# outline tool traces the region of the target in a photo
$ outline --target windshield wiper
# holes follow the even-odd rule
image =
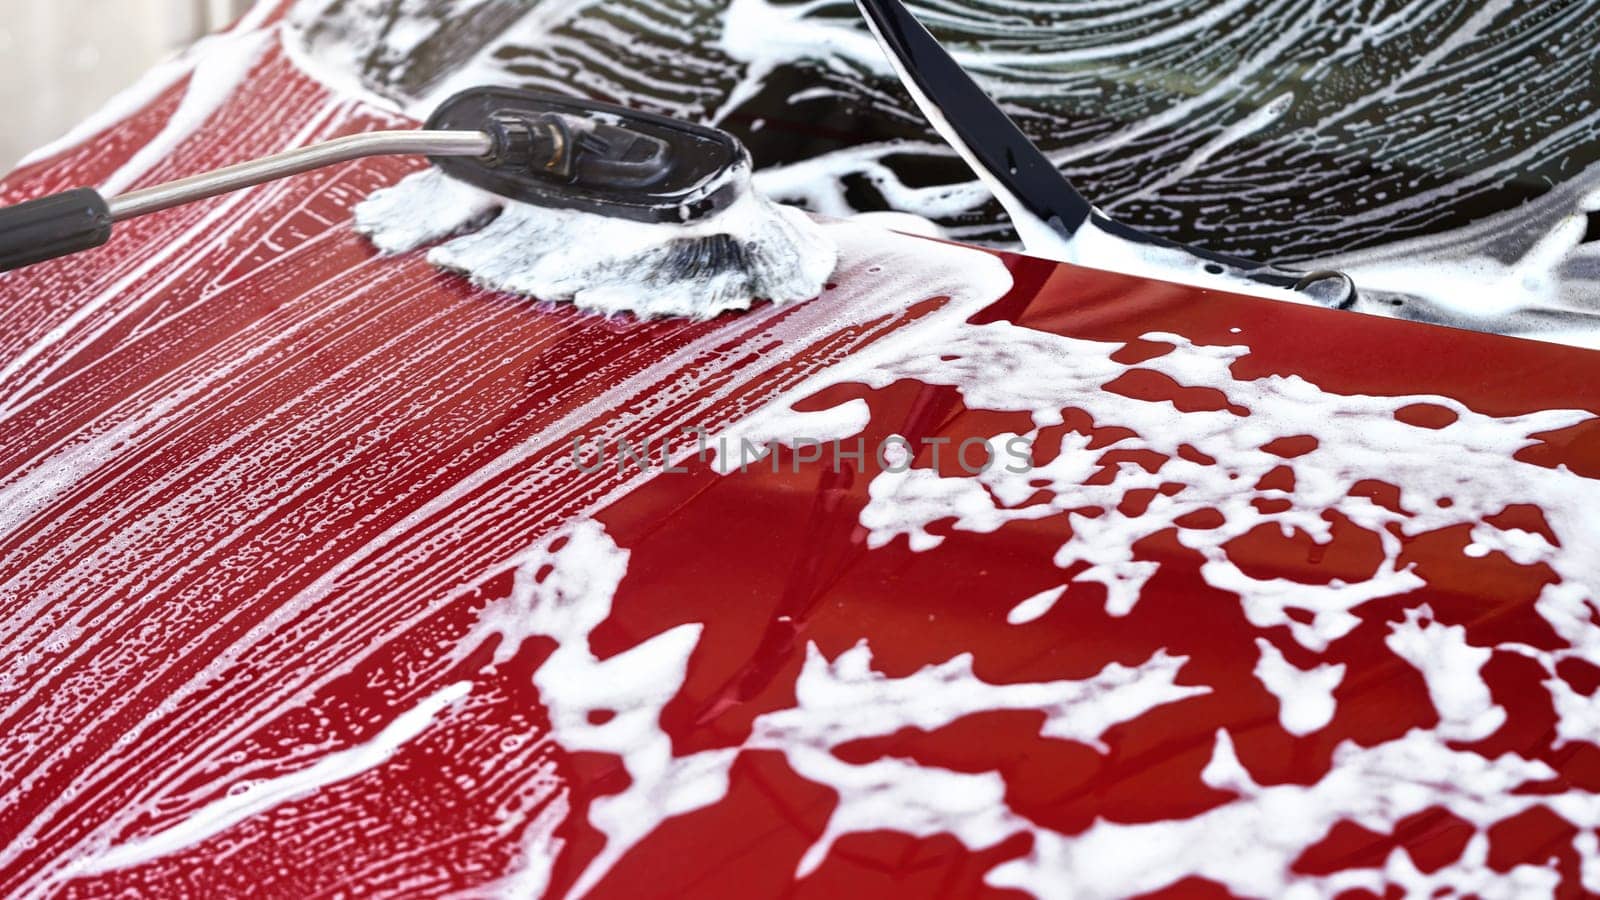
[[[1151,248],[1185,255],[1209,275],[1240,277],[1268,287],[1310,293],[1309,288],[1332,281],[1342,283],[1340,293],[1316,302],[1347,309],[1356,303],[1356,286],[1346,274],[1332,270],[1299,271],[1220,253],[1163,238],[1109,218],[1093,206],[981,88],[899,0],[855,0],[874,35],[890,59],[902,83],[930,123],[963,158],[1007,210],[1020,237],[1033,253],[1052,240],[1066,244],[1083,231],[1086,224],[1110,235]]]

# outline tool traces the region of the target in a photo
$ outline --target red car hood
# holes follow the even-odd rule
[[[1600,890],[1600,424],[1600,354],[1210,292],[841,224],[838,283],[813,302],[702,322],[609,320],[477,290],[414,255],[380,258],[349,226],[350,205],[417,164],[369,161],[128,223],[107,249],[0,277],[0,580],[0,884],[8,894],[526,894],[629,896],[1282,894]],[[102,133],[16,172],[0,190],[5,203],[82,184],[152,183],[298,144],[397,122],[302,75],[256,22],[217,44],[244,79],[179,78]]]

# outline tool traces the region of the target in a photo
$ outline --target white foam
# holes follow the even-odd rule
[[[887,55],[901,82],[936,132],[957,152],[1005,210],[1027,252],[1048,259],[1111,271],[1294,302],[1307,302],[1307,297],[1289,289],[1271,287],[1227,272],[1183,250],[1132,241],[1108,233],[1088,218],[1069,236],[1039,219],[1031,209],[982,163],[930,96],[922,89],[896,56]],[[1263,121],[1247,120],[1238,127],[1254,131],[1264,126],[1270,118]],[[1276,103],[1267,112],[1282,115]],[[1221,7],[1208,11],[1207,16],[1223,11]],[[868,24],[876,33],[876,26],[869,17]],[[761,3],[765,0],[744,0],[748,3]]]
[[[512,597],[489,604],[463,653],[491,634],[502,636],[496,659],[510,659],[523,639],[539,633],[559,638],[560,647],[534,678],[553,717],[556,739],[572,750],[598,750],[619,755],[633,783],[615,798],[633,819],[591,811],[591,823],[608,836],[605,850],[580,877],[578,895],[596,883],[617,857],[666,818],[721,800],[734,755],[743,750],[781,751],[798,775],[834,790],[839,798],[822,833],[799,861],[796,878],[815,872],[836,840],[848,834],[886,830],[917,836],[948,834],[977,851],[1019,834],[1032,835],[1032,850],[987,872],[985,882],[1042,897],[1118,897],[1144,893],[1190,877],[1206,878],[1244,895],[1325,897],[1358,887],[1379,892],[1388,884],[1429,892],[1441,887],[1488,896],[1518,896],[1551,888],[1554,874],[1527,864],[1503,872],[1487,864],[1485,828],[1535,807],[1546,805],[1581,829],[1600,826],[1600,801],[1582,790],[1532,795],[1514,789],[1554,776],[1546,764],[1509,754],[1493,759],[1449,747],[1446,729],[1418,730],[1370,748],[1347,741],[1335,750],[1330,770],[1314,784],[1261,785],[1239,761],[1226,732],[1220,732],[1202,781],[1237,798],[1184,820],[1132,823],[1097,820],[1086,831],[1068,836],[1036,824],[1009,809],[1005,780],[996,772],[955,772],[896,757],[852,764],[833,751],[850,742],[915,728],[930,732],[976,712],[1034,708],[1046,714],[1041,736],[1079,741],[1104,750],[1103,732],[1153,709],[1207,692],[1174,681],[1184,660],[1159,653],[1138,667],[1111,665],[1087,680],[993,685],[977,677],[967,654],[898,678],[875,671],[865,640],[831,661],[811,645],[795,685],[795,706],[759,715],[743,748],[661,756],[670,739],[658,729],[661,704],[676,692],[699,628],[685,625],[645,639],[620,655],[616,672],[601,672],[588,649],[588,633],[609,613],[609,598],[625,572],[627,556],[593,522],[581,522],[522,557]],[[1457,860],[1426,874],[1400,849],[1374,867],[1351,866],[1325,877],[1295,874],[1290,864],[1341,820],[1385,834],[1407,817],[1434,806],[1447,809],[1479,829]],[[1343,666],[1297,670],[1266,644],[1261,672],[1288,704],[1333,689]],[[1331,710],[1331,702],[1296,711],[1298,733],[1310,733]],[[1413,621],[1404,626],[1443,648],[1454,638]],[[587,716],[600,709],[619,712],[609,723],[594,727]],[[1588,859],[1594,847],[1580,838],[1574,846]],[[622,711],[639,711],[625,727]]]
[[[948,234],[944,228],[934,221],[923,216],[912,213],[889,211],[856,212],[848,217],[851,221],[896,231],[906,234],[947,240]]]
[[[828,409],[769,416],[756,415],[748,417],[736,428],[724,432],[711,450],[713,468],[724,474],[753,466],[767,457],[773,444],[795,447],[808,443],[815,445],[841,440],[859,434],[870,421],[870,410],[864,400],[854,399]]]
[[[976,478],[968,477],[945,477],[930,469],[907,467],[900,471],[886,470],[875,476],[869,485],[869,501],[859,514],[860,524],[868,530],[868,547],[881,548],[899,536],[906,536],[912,550],[930,550],[943,543],[944,538],[929,532],[926,527],[941,519],[954,516],[953,529],[977,533],[992,533],[1010,521],[1044,518],[1056,511],[1045,505],[1009,509],[1001,506]]]
[[[1504,723],[1507,712],[1495,703],[1481,674],[1482,667],[1492,656],[1493,648],[1472,646],[1466,641],[1466,629],[1461,625],[1447,626],[1432,620],[1433,612],[1425,603],[1422,607],[1407,610],[1404,622],[1392,624],[1390,633],[1385,642],[1391,650],[1418,670],[1425,681],[1431,701],[1439,716],[1438,733],[1445,738],[1468,741],[1485,739]]]
[[[1362,608],[1375,599],[1408,595],[1426,584],[1402,559],[1401,537],[1470,525],[1466,560],[1500,551],[1520,565],[1547,565],[1561,580],[1543,591],[1535,609],[1568,644],[1555,652],[1507,646],[1546,667],[1561,740],[1593,740],[1600,704],[1569,689],[1553,673],[1561,659],[1600,659],[1600,630],[1592,624],[1600,554],[1600,482],[1514,459],[1533,435],[1593,419],[1585,410],[1548,410],[1517,416],[1487,417],[1448,397],[1428,395],[1381,397],[1335,394],[1293,375],[1239,381],[1232,366],[1250,353],[1245,346],[1203,346],[1171,333],[1148,333],[1143,340],[1171,344],[1171,351],[1129,366],[1111,358],[1124,346],[1047,334],[1003,322],[976,324],[955,316],[916,321],[794,387],[755,417],[769,433],[803,422],[793,404],[846,383],[881,389],[905,379],[953,387],[969,409],[1025,413],[1041,428],[1061,422],[1063,408],[1081,409],[1100,427],[1124,426],[1136,434],[1089,451],[1087,435],[1066,434],[1058,457],[1023,473],[997,467],[965,477],[909,466],[909,455],[897,456],[873,480],[860,520],[873,548],[904,535],[915,553],[938,548],[933,522],[984,534],[1021,519],[1095,505],[1101,514],[1071,513],[1071,533],[1055,554],[1056,565],[1092,564],[1078,579],[1103,581],[1108,615],[1128,615],[1161,562],[1131,553],[1141,539],[1170,530],[1202,559],[1201,576],[1210,587],[1238,596],[1239,610],[1257,629],[1280,628],[1318,656],[1364,621]],[[1353,869],[1327,879],[1291,876],[1288,864],[1342,818],[1384,833],[1411,812],[1440,805],[1483,828],[1531,806],[1546,805],[1578,827],[1600,820],[1600,800],[1578,789],[1553,799],[1512,794],[1513,787],[1550,776],[1543,764],[1514,757],[1489,760],[1446,744],[1487,738],[1505,720],[1480,671],[1494,649],[1467,643],[1465,626],[1435,622],[1427,609],[1413,609],[1391,626],[1386,648],[1420,672],[1440,724],[1372,748],[1342,746],[1325,778],[1314,786],[1256,786],[1223,745],[1211,773],[1242,794],[1240,801],[1186,821],[1133,825],[1103,821],[1075,838],[1034,830],[1037,849],[1026,859],[995,868],[988,881],[1049,896],[1127,896],[1195,875],[1218,881],[1243,894],[1336,891],[1346,885],[1451,885],[1490,893],[1544,884],[1527,866],[1502,874],[1484,864],[1480,842],[1447,869],[1424,875],[1401,853],[1377,869]],[[897,765],[837,775],[847,827],[898,827],[862,811],[880,803],[909,805],[905,828],[925,834],[942,810],[972,821],[941,826],[976,847],[1022,822],[972,811],[998,787],[980,774],[954,779]],[[1329,512],[1376,536],[1381,555],[1369,573],[1311,582],[1249,574],[1225,550],[1230,541],[1263,526],[1325,544],[1333,539]],[[1332,722],[1345,664],[1328,661],[1300,670],[1263,640],[1255,674],[1279,700],[1279,722],[1291,735],[1310,734]],[[1221,409],[1183,412],[1167,401],[1132,399],[1103,389],[1133,367],[1161,373],[1182,386],[1213,388],[1248,415]],[[1150,450],[1167,458],[1152,472],[1128,462],[1115,466],[1110,484],[1085,484],[1103,453]],[[1538,505],[1556,540],[1486,521],[1511,504]],[[1457,419],[1439,430],[1407,425],[1396,413],[1417,402],[1446,407]],[[1185,485],[1181,492],[1155,496],[1138,516],[1117,509],[1127,492],[1169,482]],[[1354,486],[1371,479],[1399,486],[1399,512],[1361,497]],[[1291,459],[1263,449],[1279,437],[1310,437],[1310,449]],[[1181,527],[1183,516],[1205,509],[1221,513],[1218,526]],[[950,797],[917,798],[910,784],[923,775]],[[1293,473],[1293,484],[1268,489],[1257,483],[1279,467]],[[808,777],[824,777],[837,762],[804,760]],[[1256,499],[1289,501],[1281,512],[1261,512]],[[1216,463],[1195,463],[1178,452],[1185,444]],[[992,448],[1018,435],[986,435]]]
[[[1314,785],[1258,785],[1238,760],[1226,731],[1218,731],[1213,757],[1202,776],[1210,786],[1239,793],[1239,799],[1182,820],[1128,824],[1099,820],[1084,832],[1071,836],[1033,827],[1034,847],[1022,858],[1000,864],[985,879],[989,885],[1019,889],[1041,898],[1113,898],[1142,894],[1193,876],[1208,879],[1246,896],[1328,897],[1357,887],[1380,893],[1392,876],[1401,884],[1426,884],[1428,879],[1395,855],[1377,868],[1350,867],[1327,877],[1295,874],[1290,865],[1337,822],[1345,819],[1383,834],[1391,832],[1399,820],[1433,806],[1442,806],[1481,828],[1542,803],[1539,797],[1513,795],[1513,788],[1554,774],[1545,764],[1508,755],[1493,759],[1450,749],[1431,733],[1418,730],[1370,749],[1346,742],[1335,751],[1332,770]],[[1521,896],[1514,887],[1549,886],[1554,875],[1541,867],[1517,866],[1507,874],[1487,866],[1482,852],[1488,841],[1483,839],[1437,879],[1485,896]]]
[[[686,224],[646,224],[572,210],[534,207],[451,181],[439,170],[429,169],[411,175],[355,207],[356,228],[386,252],[402,252],[447,237],[427,253],[430,263],[463,273],[482,286],[546,300],[570,302],[580,308],[607,314],[630,312],[643,317],[666,316],[710,318],[727,311],[748,309],[757,298],[787,304],[818,296],[837,265],[838,249],[824,229],[798,210],[773,204],[746,186],[729,207],[702,220]],[[702,242],[722,239],[739,245],[738,259],[707,257]],[[735,172],[728,177],[748,179],[747,173]],[[497,209],[499,214],[485,223],[485,217]]]
[[[993,826],[1011,822],[997,775],[965,776],[890,760],[856,766],[836,758],[832,749],[858,738],[892,734],[903,728],[937,729],[973,713],[1003,708],[1044,711],[1043,737],[1078,741],[1103,750],[1102,733],[1152,709],[1209,692],[1209,688],[1175,683],[1185,659],[1158,653],[1136,667],[1111,663],[1089,679],[991,685],[974,674],[972,656],[964,654],[898,678],[873,671],[871,650],[864,641],[830,661],[811,645],[795,687],[796,706],[757,717],[743,749],[781,750],[800,774],[839,790],[842,798],[825,831],[801,862],[801,875],[818,864],[838,835],[887,827],[919,835],[951,831],[988,844],[1005,836]],[[606,836],[606,845],[575,882],[574,896],[586,894],[626,852],[667,819],[715,803],[727,794],[728,771],[740,747],[677,756],[659,721],[662,708],[679,691],[701,627],[682,624],[601,662],[589,648],[589,634],[610,615],[612,601],[626,571],[628,556],[595,522],[584,519],[548,537],[517,559],[513,591],[480,611],[478,623],[459,645],[458,660],[489,639],[498,639],[492,662],[506,663],[530,636],[554,637],[559,645],[533,676],[555,740],[567,749],[617,755],[631,780],[627,788],[592,802],[588,822]]]
[[[666,819],[710,804],[724,795],[732,751],[715,751],[683,757],[673,755],[671,738],[658,726],[661,709],[677,693],[700,632],[699,624],[681,625],[602,661],[589,649],[589,633],[610,615],[612,601],[627,567],[628,557],[594,521],[582,521],[546,538],[518,559],[512,595],[487,606],[461,647],[467,651],[491,636],[500,638],[493,660],[500,664],[510,659],[529,636],[556,638],[557,646],[533,677],[549,715],[551,736],[568,750],[615,754],[631,779],[624,790],[595,799],[589,807],[589,822],[606,836],[606,845],[573,886],[572,896],[585,895],[625,853]]]
[[[1296,736],[1312,734],[1326,726],[1332,719],[1336,709],[1333,692],[1343,680],[1347,666],[1343,664],[1317,664],[1308,669],[1301,669],[1288,662],[1277,648],[1265,638],[1257,638],[1255,642],[1260,654],[1254,673],[1255,677],[1275,696],[1279,704],[1279,721],[1284,730]]]

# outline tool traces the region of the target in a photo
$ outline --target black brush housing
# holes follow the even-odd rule
[[[570,209],[646,223],[689,223],[723,210],[742,193],[750,155],[738,139],[721,130],[610,104],[501,87],[467,89],[441,104],[424,126],[430,130],[479,130],[494,137],[495,151],[487,158],[431,157],[432,162],[451,177],[514,200],[538,206]]]

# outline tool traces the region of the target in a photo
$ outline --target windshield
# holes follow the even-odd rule
[[[1600,308],[1600,167],[1600,14],[1587,2],[1317,2],[1313,0],[1093,0],[1089,2],[924,1],[911,5],[917,15],[1091,200],[1109,215],[1153,234],[1263,261],[1342,265],[1384,288],[1421,291],[1408,280],[1508,283],[1529,308]],[[951,238],[1002,246],[1015,241],[1001,208],[917,112],[850,2],[772,3],[767,0],[302,0],[292,15],[302,58],[420,115],[457,88],[478,84],[512,84],[596,98],[719,125],[745,140],[760,171],[758,185],[779,199],[832,215],[888,208],[937,221]],[[1395,254],[1434,266],[1426,276],[1393,271]]]

